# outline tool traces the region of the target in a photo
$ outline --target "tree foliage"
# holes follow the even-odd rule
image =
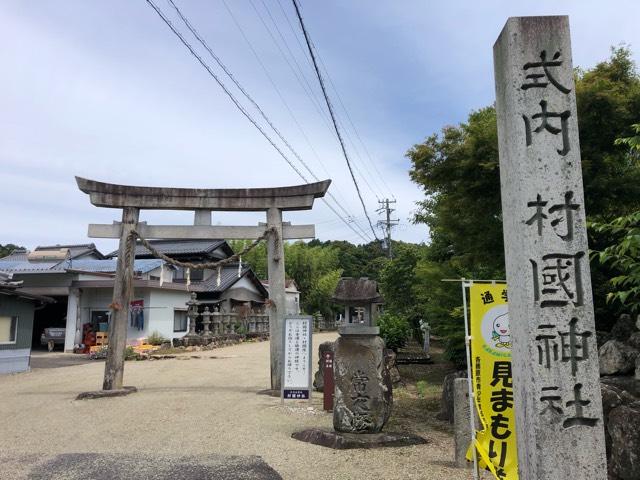
[[[599,232],[609,234],[615,238],[614,242],[601,251],[593,251],[592,255],[602,264],[609,265],[620,273],[609,279],[610,288],[606,297],[608,302],[616,302],[633,313],[640,313],[640,210],[630,215],[619,217],[608,223],[593,223],[592,228]]]
[[[397,352],[397,350],[405,345],[411,334],[411,329],[406,319],[399,315],[389,312],[384,312],[378,319],[377,323],[380,329],[380,336],[385,342],[385,346]]]
[[[456,358],[463,343],[462,324],[457,306],[461,304],[459,289],[439,282],[441,276],[504,279],[504,265],[496,111],[490,106],[471,113],[465,123],[444,127],[440,133],[427,137],[424,142],[413,146],[407,153],[411,165],[410,178],[423,189],[426,198],[419,203],[414,221],[428,226],[431,238],[429,246],[415,264],[413,277],[421,284],[421,291],[411,293],[410,300],[415,307],[449,343],[448,354]],[[589,220],[607,223],[618,217],[630,215],[640,209],[640,169],[637,152],[630,155],[629,150],[637,140],[615,141],[619,137],[632,138],[632,126],[640,121],[640,79],[626,47],[613,48],[609,59],[586,71],[577,69],[575,75],[586,208]],[[609,325],[618,310],[614,304],[606,302],[606,294],[611,291],[608,281],[621,265],[611,261],[606,264],[592,261],[592,278],[598,327]],[[599,231],[591,230],[589,239],[592,247],[603,252],[611,244],[612,232],[603,227]]]
[[[7,256],[13,252],[14,250],[24,248],[14,244],[10,243],[6,244],[3,244],[5,245],[0,244],[0,258],[2,258]]]
[[[330,244],[326,245],[316,242],[306,243],[305,242],[285,243],[284,247],[285,257],[285,272],[287,277],[295,281],[301,294],[301,308],[305,313],[312,314],[319,312],[328,317],[332,317],[335,309],[332,303],[331,298],[343,271],[339,258],[339,251]],[[250,265],[259,278],[268,279],[266,245],[262,243],[242,258],[243,263]],[[242,240],[229,241],[235,252],[241,250],[245,244]]]
[[[602,223],[595,222],[590,226],[595,232],[613,237],[607,247],[600,251],[593,251],[592,255],[602,264],[611,267],[617,273],[609,279],[610,289],[607,293],[607,302],[617,303],[623,308],[635,313],[640,313],[640,209],[633,213],[616,218],[610,222]],[[628,154],[630,163],[637,163],[640,158],[640,124],[633,124],[635,135],[617,139],[615,143],[629,148]]]

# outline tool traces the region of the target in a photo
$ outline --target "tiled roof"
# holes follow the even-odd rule
[[[94,253],[97,257],[103,258],[102,253],[97,250],[96,246],[92,243],[86,244],[55,245],[41,246],[35,247],[35,251],[57,250],[62,249],[68,249],[72,259],[90,253]]]
[[[117,259],[98,260],[94,259],[84,259],[59,262],[39,262],[15,261],[0,259],[0,271],[10,273],[45,273],[49,272],[56,273],[65,272],[69,270],[87,272],[99,272],[108,273],[115,272],[117,264]],[[137,259],[134,263],[134,272],[147,273],[161,266],[165,261],[156,259]]]
[[[97,260],[87,260],[81,259],[67,262],[67,269],[70,270],[88,272],[97,272],[110,273],[116,271],[117,263],[117,259]],[[147,273],[158,268],[165,263],[163,260],[157,259],[136,259],[134,262],[134,272]]]
[[[197,285],[203,289],[203,291],[216,292],[222,292],[228,289],[232,285],[246,274],[251,269],[248,267],[243,267],[238,277],[238,265],[231,264],[221,268],[220,281],[220,285],[217,285],[217,273],[215,273],[205,280],[198,282],[193,282],[192,285]]]
[[[15,273],[33,273],[51,271],[65,271],[61,268],[56,268],[61,262],[29,262],[25,260],[10,260],[0,259],[0,271]]]
[[[191,283],[200,291],[207,292],[224,292],[236,283],[241,278],[247,276],[252,280],[258,290],[266,297],[268,294],[266,290],[254,274],[250,267],[243,267],[238,276],[238,264],[230,264],[221,268],[220,281],[220,285],[217,284],[217,273],[215,273],[203,281]]]
[[[157,240],[150,242],[159,252],[169,256],[174,255],[206,255],[226,244],[225,240]],[[138,257],[150,256],[151,254],[149,250],[141,244],[137,244],[135,250],[135,256]],[[107,255],[107,257],[117,257],[119,251],[115,250]]]

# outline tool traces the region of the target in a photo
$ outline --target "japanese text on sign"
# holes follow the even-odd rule
[[[511,331],[508,312],[506,287],[502,285],[491,285],[475,284],[470,287],[471,325],[471,344],[473,385],[474,395],[482,430],[476,435],[476,446],[479,458],[479,465],[492,473],[498,479],[518,479],[513,384],[511,358]],[[471,458],[470,451],[466,458]]]
[[[285,318],[284,336],[283,398],[300,399],[308,399],[310,390],[311,333],[312,324],[310,317],[301,317],[297,318]]]

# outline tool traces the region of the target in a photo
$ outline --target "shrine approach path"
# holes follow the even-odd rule
[[[269,375],[269,342],[249,343],[207,351],[186,353],[174,359],[125,363],[125,384],[138,386],[138,393],[123,397],[76,401],[75,396],[80,392],[98,389],[101,385],[104,367],[102,362],[47,369],[37,367],[28,373],[0,376],[0,479],[43,478],[87,478],[88,467],[99,478],[164,478],[151,473],[146,477],[141,469],[149,472],[172,471],[166,478],[342,479],[346,480],[401,479],[469,479],[470,471],[453,468],[453,440],[447,431],[416,423],[410,430],[430,440],[428,445],[370,450],[334,450],[297,441],[290,437],[294,431],[312,427],[332,428],[332,415],[322,411],[322,395],[316,392],[311,405],[305,401],[288,401],[283,407],[279,398],[256,394],[267,386]],[[316,356],[319,343],[336,338],[336,333],[314,334],[314,351]],[[189,473],[197,465],[195,476]]]

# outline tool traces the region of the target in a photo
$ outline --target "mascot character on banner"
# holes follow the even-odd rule
[[[511,336],[507,300],[506,285],[478,284],[471,284],[470,291],[471,370],[475,403],[480,421],[480,431],[476,431],[476,445],[478,462],[480,467],[490,472],[498,479],[514,480],[518,478],[514,404],[511,359]],[[472,460],[471,446],[467,454],[467,459]]]

